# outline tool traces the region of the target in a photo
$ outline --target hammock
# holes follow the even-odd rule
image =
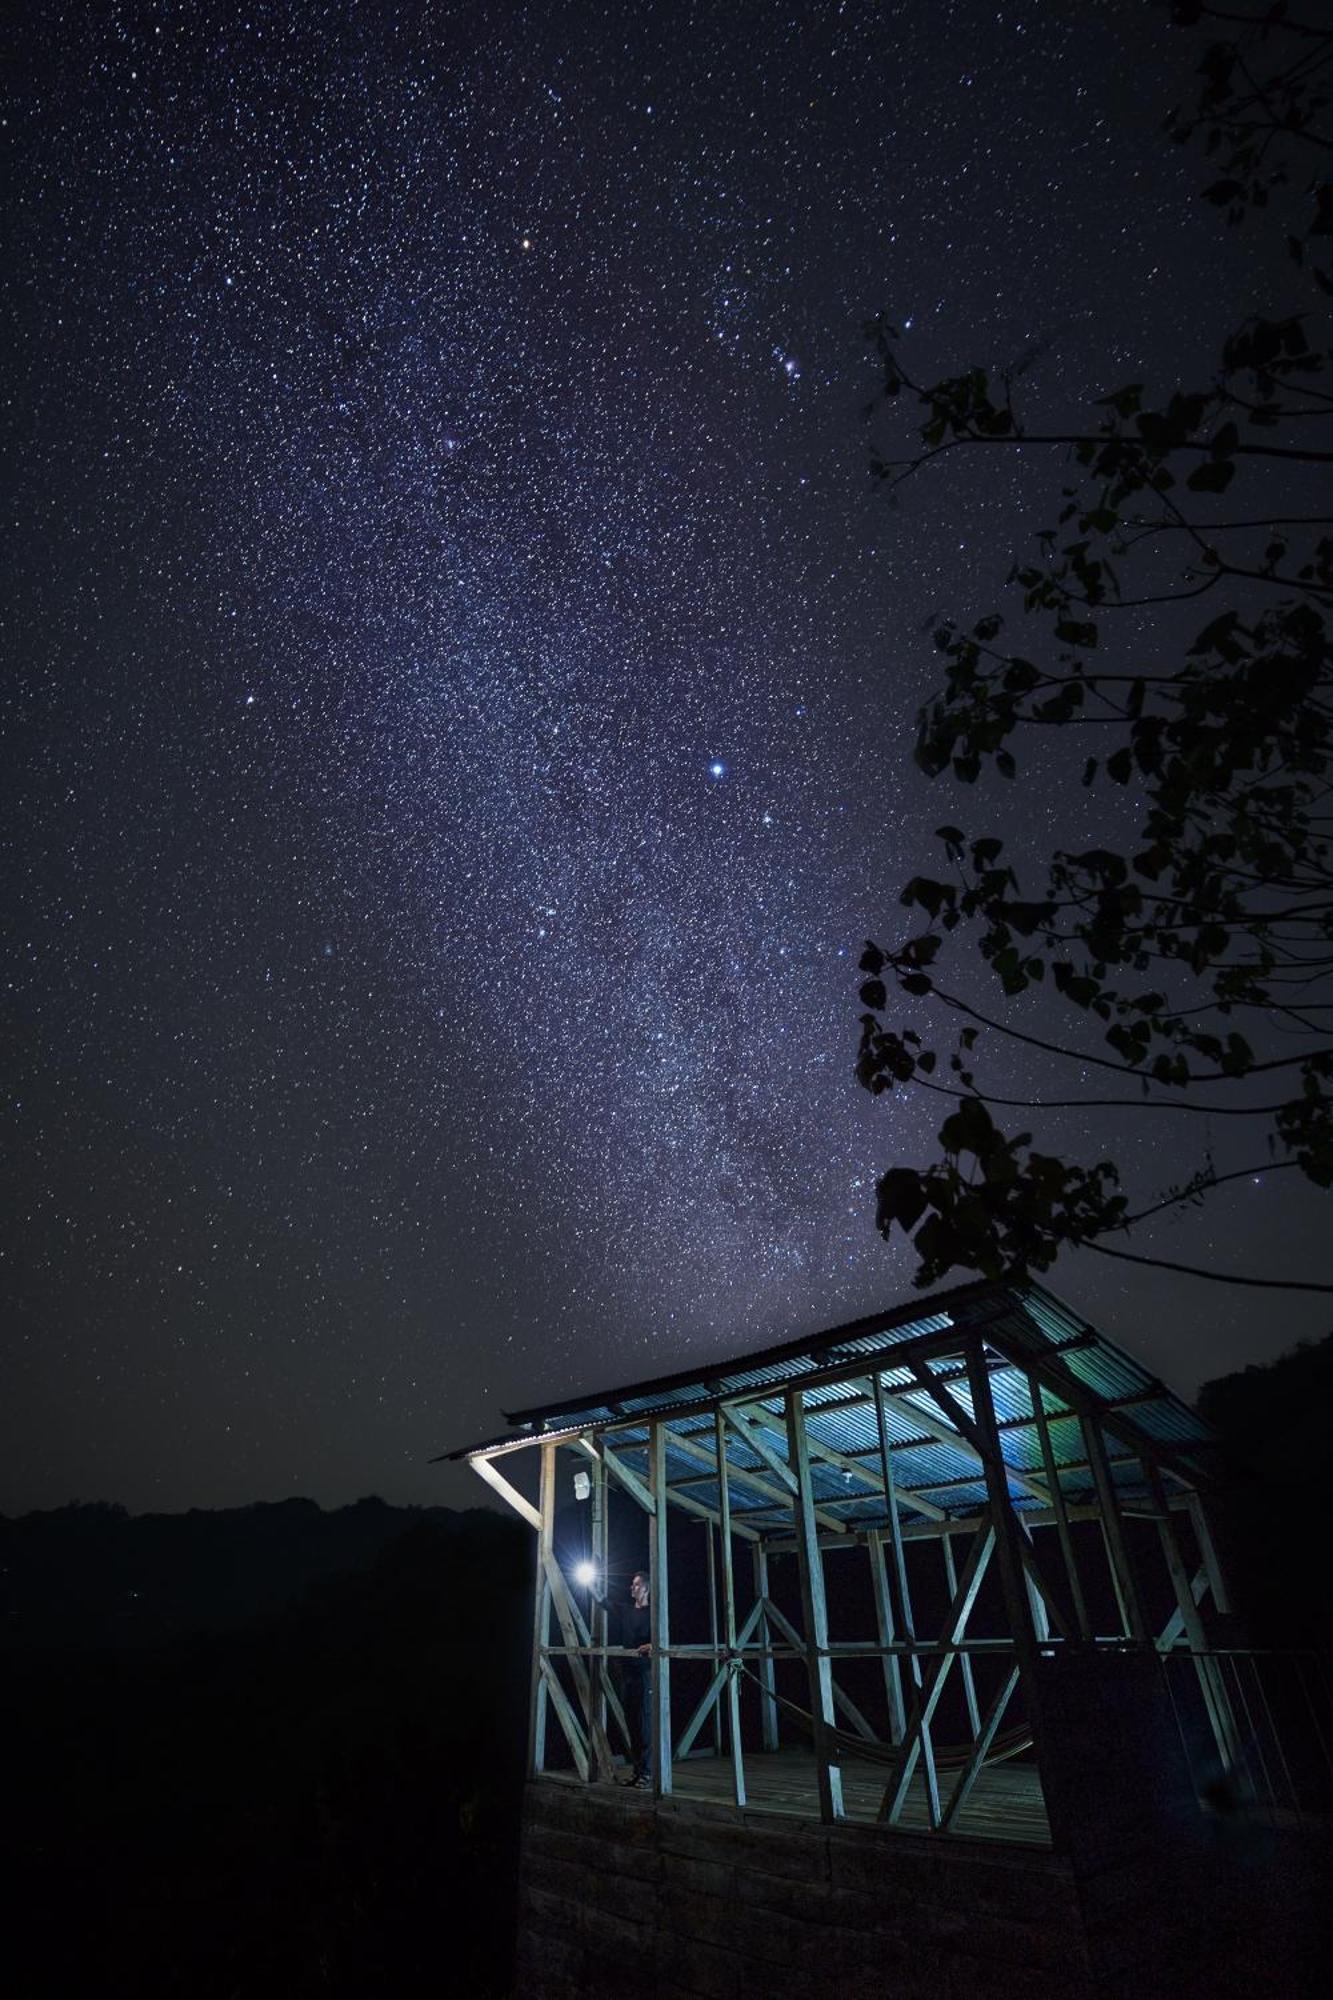
[[[901,1765],[903,1748],[874,1741],[829,1724],[824,1735],[832,1739],[840,1753],[894,1769]],[[982,1763],[987,1766],[1007,1760],[1030,1748],[1033,1741],[1031,1730],[1025,1723],[996,1735],[986,1753]],[[768,1687],[743,1661],[739,1661],[740,1669],[759,1686],[764,1695],[792,1717],[805,1734],[814,1738],[814,1718],[812,1713]],[[974,1755],[975,1744],[941,1745],[932,1742],[933,1759],[937,1769],[962,1769]]]

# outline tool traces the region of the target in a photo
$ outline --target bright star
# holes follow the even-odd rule
[[[708,767],[710,777],[718,781],[725,776],[727,767],[723,760],[714,760]]]

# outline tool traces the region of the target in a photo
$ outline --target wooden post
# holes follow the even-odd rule
[[[1082,1414],[1080,1422],[1096,1494],[1102,1531],[1124,1634],[1135,1641],[1147,1642],[1150,1636],[1124,1531],[1123,1523],[1098,1419],[1095,1415]]]
[[[1019,1678],[1018,1667],[1010,1665],[992,1699],[984,1721],[976,1731],[972,1750],[952,1790],[941,1815],[941,1827],[947,1829],[952,1827],[969,1797],[988,1754]]]
[[[916,1633],[888,1427],[886,1400],[881,1373],[877,1369],[871,1378],[892,1553],[890,1580],[896,1591],[896,1625],[904,1640],[915,1647]],[[933,1828],[939,1824],[940,1798],[929,1718],[922,1713],[922,1667],[915,1649],[908,1655],[909,1671],[921,1720],[919,1740],[929,1826]]]
[[[1091,1628],[1082,1589],[1067,1508],[1054,1457],[1040,1379],[1029,1369],[1025,1375],[1032,1403],[1034,1419],[1062,1557],[1079,1637],[1086,1644],[1091,1638]]]
[[[719,1628],[717,1592],[718,1586],[716,1558],[716,1532],[714,1523],[710,1520],[704,1522],[706,1558],[709,1638],[713,1651],[714,1672],[720,1663],[718,1655],[719,1643]],[[721,1757],[722,1748],[721,1703],[715,1703],[712,1710],[711,1727],[715,1755]]]
[[[895,1636],[892,1602],[889,1590],[883,1537],[874,1533],[867,1535],[867,1553],[870,1562],[878,1644],[882,1647],[892,1645]],[[905,1720],[900,1659],[896,1654],[885,1653],[882,1663],[891,1744],[900,1744],[903,1739]]]
[[[1191,1493],[1188,1507],[1199,1548],[1200,1556],[1206,1573],[1216,1612],[1226,1616],[1231,1610],[1231,1603],[1206,1508],[1201,1497],[1196,1493]]]
[[[555,1444],[543,1443],[540,1457],[539,1524],[535,1581],[531,1672],[528,1774],[530,1779],[541,1775],[545,1765],[547,1710],[546,1652],[550,1605],[547,1560],[553,1551],[555,1468]]]
[[[995,1541],[995,1530],[989,1520],[974,1533],[941,1636],[941,1650],[932,1655],[916,1690],[903,1741],[901,1759],[885,1790],[878,1817],[890,1824],[897,1820],[908,1795],[918,1759],[928,1741],[932,1719],[958,1653],[958,1643],[964,1636]],[[939,1823],[939,1790],[926,1792],[931,1826]]]
[[[1143,1468],[1157,1518],[1158,1534],[1188,1646],[1194,1658],[1196,1674],[1223,1768],[1234,1769],[1243,1753],[1232,1705],[1214,1659],[1208,1655],[1208,1642],[1186,1565],[1181,1553],[1162,1477],[1154,1465],[1146,1461]]]
[[[1026,1580],[1035,1633],[1039,1643],[1049,1639],[1051,1631],[1050,1617],[1046,1598],[1038,1578],[1041,1574],[1037,1562],[1033,1528],[1025,1517],[1019,1518],[1026,1547],[1020,1551],[1024,1558]],[[1065,1628],[1061,1636],[1071,1636]]]
[[[1040,1763],[1042,1744],[1039,1720],[1038,1650],[1019,1539],[1021,1530],[1011,1502],[983,1346],[979,1340],[970,1340],[966,1349],[967,1378],[975,1421],[983,1449],[983,1466],[1005,1605]]]
[[[844,1817],[841,1771],[836,1759],[832,1672],[828,1649],[828,1626],[821,1553],[818,1540],[802,1391],[788,1391],[785,1398],[790,1466],[796,1477],[795,1513],[814,1744],[821,1817],[827,1824]]]
[[[553,1556],[545,1565],[551,1599],[562,1635],[568,1672],[573,1683],[587,1732],[587,1739],[593,1753],[588,1774],[608,1783],[613,1777],[614,1762],[604,1727],[596,1723],[592,1680],[588,1671],[587,1650],[590,1644],[590,1633],[558,1563]]]
[[[720,1548],[723,1594],[723,1633],[728,1655],[728,1671],[725,1686],[734,1799],[739,1808],[746,1804],[746,1794],[739,1699],[735,1599],[730,1505],[724,1418],[720,1409],[714,1413],[718,1474],[720,1525]],[[720,1702],[714,1712],[720,1717]]]
[[[981,1725],[972,1662],[967,1652],[963,1650],[958,1657],[969,1723],[974,1743],[979,1736]],[[958,1592],[958,1577],[951,1539],[948,1535],[941,1537],[949,1601],[953,1602]],[[1030,1596],[1033,1588],[1029,1582]]]
[[[668,1509],[666,1466],[666,1438],[663,1425],[655,1420],[650,1427],[649,1455],[650,1485],[654,1503],[651,1527],[650,1590],[652,1705],[652,1749],[654,1794],[658,1798],[669,1796],[672,1790],[672,1743],[670,1698],[669,1621]]]
[[[761,1606],[759,1633],[765,1651],[760,1663],[759,1674],[761,1685],[761,1740],[765,1751],[776,1751],[779,1744],[779,1718],[775,1697],[775,1668],[771,1653],[773,1641],[771,1626],[767,1611],[769,1592],[768,1553],[762,1541],[754,1545],[752,1551],[753,1581],[756,1600]]]
[[[607,1642],[608,1620],[605,1595],[608,1542],[608,1504],[606,1468],[600,1457],[592,1465],[590,1558],[595,1572],[592,1590],[590,1630],[593,1652],[590,1662],[593,1702],[593,1729],[606,1733],[607,1701],[607,1664],[604,1651]]]

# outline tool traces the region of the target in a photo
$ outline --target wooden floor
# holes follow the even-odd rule
[[[1037,1772],[1032,1763],[1015,1760],[984,1768],[952,1830],[959,1836],[1039,1847],[1050,1847],[1050,1831]],[[745,1778],[748,1808],[818,1820],[819,1808],[813,1756],[808,1750],[789,1748],[767,1753],[746,1752]],[[734,1802],[730,1759],[699,1756],[675,1763],[672,1784],[677,1797],[723,1804]],[[874,1822],[878,1816],[887,1777],[885,1766],[846,1755],[842,1762],[844,1809],[849,1821]],[[906,1831],[929,1831],[924,1790],[918,1775],[896,1824]],[[952,1777],[941,1773],[941,1793],[946,1800]]]

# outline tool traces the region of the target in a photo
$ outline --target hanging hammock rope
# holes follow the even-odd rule
[[[893,1769],[902,1763],[902,1747],[873,1741],[830,1724],[825,1731],[842,1753]],[[1021,1724],[994,1737],[982,1762],[986,1766],[1003,1762],[1030,1748],[1033,1740],[1030,1727]],[[763,1695],[792,1717],[800,1728],[814,1740],[815,1720],[812,1713],[767,1686],[742,1659],[735,1663],[760,1689]],[[937,1768],[961,1769],[973,1756],[974,1744],[950,1745],[932,1744],[933,1760]]]

